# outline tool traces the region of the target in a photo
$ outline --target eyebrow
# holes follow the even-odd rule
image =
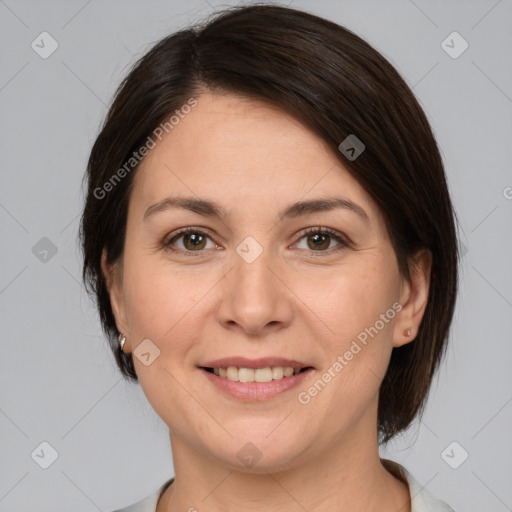
[[[363,208],[357,204],[345,198],[321,198],[313,200],[301,201],[292,204],[279,212],[279,218],[294,218],[313,213],[330,211],[341,208],[355,213],[366,222],[369,222],[369,217]],[[224,220],[227,218],[227,213],[222,207],[213,201],[206,200],[193,197],[168,197],[152,205],[145,211],[143,219],[146,220],[154,214],[175,208],[188,210],[203,216],[213,217],[217,217]]]

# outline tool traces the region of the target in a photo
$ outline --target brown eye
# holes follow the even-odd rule
[[[317,233],[313,235],[308,235],[307,240],[308,238],[308,247],[313,250],[324,249],[329,248],[331,237],[328,235]]]
[[[196,233],[191,233],[193,234],[188,234],[182,235],[183,239],[183,244],[187,250],[194,250],[203,249],[205,245],[206,241],[206,237],[200,234]]]
[[[210,236],[201,230],[192,228],[186,228],[163,241],[162,245],[164,249],[177,252],[186,253],[199,253],[208,248],[207,245],[208,241],[211,240]],[[215,248],[217,245],[212,242],[210,248]]]
[[[351,246],[340,233],[329,228],[312,228],[303,233],[299,241],[296,245],[297,248],[304,249],[311,254],[319,255],[323,253],[330,254],[348,247]],[[306,247],[301,246],[303,239],[306,239]],[[332,241],[336,242],[332,248]]]

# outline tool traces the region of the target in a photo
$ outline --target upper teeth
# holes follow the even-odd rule
[[[280,367],[280,366],[260,368],[256,369],[230,366],[226,368],[214,368],[214,374],[232,381],[249,382],[270,382],[273,380],[278,380],[299,373],[301,369],[295,369],[292,367]]]

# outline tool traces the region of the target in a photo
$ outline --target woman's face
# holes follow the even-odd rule
[[[378,393],[393,347],[408,342],[401,330],[414,326],[418,308],[409,313],[410,286],[399,275],[396,258],[382,216],[373,201],[320,138],[284,112],[265,104],[227,94],[204,94],[196,98],[199,102],[149,153],[135,175],[129,206],[124,255],[110,291],[118,328],[128,336],[124,351],[132,351],[139,382],[151,405],[170,428],[171,440],[232,467],[257,471],[290,467],[337,446],[357,446],[357,441],[376,435]],[[227,370],[230,379],[203,368],[249,367]],[[288,374],[287,366],[307,368],[298,375],[278,378]],[[326,200],[341,200],[333,208],[319,207]],[[234,382],[230,377],[250,381],[255,379],[271,382]],[[171,199],[190,200],[179,208]],[[215,203],[221,214],[205,203]],[[189,227],[192,233],[177,233]]]

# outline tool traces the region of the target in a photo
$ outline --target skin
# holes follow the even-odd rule
[[[411,282],[400,276],[395,255],[383,218],[375,203],[320,138],[288,114],[264,103],[225,93],[204,92],[196,98],[199,104],[152,149],[137,171],[130,199],[124,254],[117,264],[109,267],[103,254],[103,265],[118,329],[126,335],[125,353],[135,350],[141,341],[150,338],[161,354],[147,367],[135,356],[134,363],[141,387],[156,412],[169,427],[176,478],[158,503],[157,512],[195,510],[224,511],[410,511],[408,486],[383,468],[378,455],[377,412],[379,387],[387,369],[392,349],[412,341],[421,322],[428,296],[431,259],[429,251],[420,251],[410,260]],[[315,368],[299,387],[262,402],[246,402],[222,395],[197,366],[207,361],[230,356],[259,357],[275,356],[295,359]],[[376,322],[395,302],[403,308],[306,406],[296,396],[314,383],[349,347],[359,333]],[[280,220],[278,212],[297,200],[342,197],[360,205],[368,215],[368,222],[346,208],[319,212]],[[182,209],[166,209],[143,219],[147,208],[170,196],[189,196],[216,201],[228,212],[223,220]],[[189,255],[161,247],[178,229],[190,226],[206,231],[207,237],[198,250],[185,235],[173,240],[173,246]],[[314,234],[304,235],[305,228],[329,227],[351,242],[347,248],[329,235],[320,249],[315,249]],[[248,235],[257,240],[264,252],[249,264],[235,250]],[[237,457],[238,451],[249,441],[262,453],[259,461],[248,469]],[[413,336],[403,335],[409,327]]]

